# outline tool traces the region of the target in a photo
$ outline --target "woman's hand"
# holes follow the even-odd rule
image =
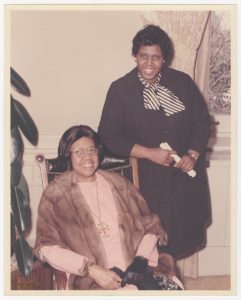
[[[137,144],[135,144],[132,149],[130,155],[133,157],[140,158],[144,158],[149,160],[157,164],[165,166],[170,166],[170,165],[174,160],[172,156],[170,155],[175,154],[176,154],[176,151],[172,150],[166,150],[159,148],[161,147],[150,148]]]
[[[121,278],[114,272],[97,265],[92,265],[89,271],[89,276],[93,279],[94,279],[96,283],[100,286],[105,289],[110,289],[108,290],[116,289],[120,288]]]
[[[153,162],[158,164],[161,165],[166,166],[170,166],[170,165],[174,160],[172,156],[170,155],[175,154],[176,154],[176,151],[172,150],[165,150],[158,147],[159,148],[149,148],[147,153],[147,157],[146,158]]]
[[[184,172],[188,172],[193,169],[196,162],[197,161],[190,156],[188,155],[184,155],[180,158],[182,159],[175,165],[175,167],[180,169]]]

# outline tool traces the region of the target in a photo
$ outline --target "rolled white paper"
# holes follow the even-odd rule
[[[169,150],[173,150],[168,143],[161,143],[160,146],[162,149]],[[177,164],[181,159],[177,154],[176,154],[171,154],[171,155],[174,159]],[[196,175],[196,171],[194,170],[189,170],[191,171],[187,172],[188,175],[192,177],[195,177]]]

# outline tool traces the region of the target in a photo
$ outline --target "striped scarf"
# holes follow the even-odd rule
[[[185,107],[181,100],[171,91],[165,87],[159,84],[160,78],[161,78],[161,74],[159,74],[158,78],[155,82],[151,84],[142,77],[140,73],[138,73],[138,77],[141,82],[145,87],[143,91],[144,107],[147,109],[156,110],[160,110],[160,108],[162,108],[166,116],[170,116],[181,111],[185,110]]]

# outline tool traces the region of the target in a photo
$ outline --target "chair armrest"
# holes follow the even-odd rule
[[[44,190],[47,187],[48,183],[47,167],[46,166],[45,156],[42,154],[37,154],[35,158],[36,162],[40,168],[41,173],[41,177]]]

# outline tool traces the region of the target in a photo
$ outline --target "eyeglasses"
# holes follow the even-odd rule
[[[73,151],[70,152],[74,154],[73,155],[79,158],[83,158],[86,153],[89,156],[93,156],[97,154],[98,152],[98,148],[91,146],[87,148],[80,148],[76,149]]]
[[[151,56],[146,54],[139,53],[138,56],[142,61],[148,61],[149,59],[149,58],[154,62],[159,62],[162,58],[163,60],[163,56],[159,55],[155,55]]]

